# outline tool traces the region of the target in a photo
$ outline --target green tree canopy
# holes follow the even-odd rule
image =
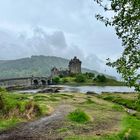
[[[99,82],[106,82],[107,80],[105,76],[103,75],[97,75],[96,80]]]
[[[86,81],[86,77],[82,74],[77,74],[75,80],[77,83],[81,83]]]
[[[117,70],[122,76],[126,82],[129,87],[134,86],[137,91],[140,91],[140,82],[139,84],[140,76],[140,0],[106,0],[108,1],[100,0],[93,0],[96,1],[105,11],[106,12],[111,12],[113,13],[111,17],[105,17],[99,14],[96,15],[97,20],[99,20],[105,23],[106,26],[111,26],[115,28],[116,34],[122,41],[122,46],[124,46],[124,50],[122,56],[115,61],[116,62],[111,62],[109,58],[108,61],[108,65],[116,68]],[[104,3],[107,2],[106,4]]]

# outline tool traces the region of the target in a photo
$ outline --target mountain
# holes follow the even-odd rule
[[[0,60],[0,79],[7,78],[21,77],[36,76],[49,76],[51,71],[51,70],[54,66],[60,69],[67,69],[68,67],[69,60],[60,57],[50,56],[44,56],[40,55],[42,56],[33,56],[29,58],[25,58],[14,60]],[[96,74],[100,74],[96,71],[87,69],[88,68],[82,68],[82,72],[92,72]],[[113,78],[115,77],[113,77],[106,75],[108,77]]]

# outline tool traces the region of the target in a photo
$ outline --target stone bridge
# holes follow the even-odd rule
[[[22,78],[18,78],[4,79],[0,79],[0,86],[3,87],[9,87],[24,86],[28,87],[33,86],[45,86],[51,84],[51,77],[24,77]]]

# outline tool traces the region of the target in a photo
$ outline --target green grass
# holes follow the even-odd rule
[[[23,121],[28,121],[29,118],[26,115],[33,106],[33,109],[30,116],[31,116],[31,119],[34,119],[44,115],[47,114],[48,109],[46,104],[40,103],[38,103],[40,102],[35,100],[37,99],[36,97],[34,101],[33,95],[34,97],[35,95],[26,94],[12,93],[11,93],[4,91],[5,92],[0,92],[0,131],[1,129],[5,129],[11,127],[12,127],[18,123]]]
[[[13,127],[17,125],[17,123],[23,122],[24,120],[25,119],[14,118],[11,118],[7,119],[0,119],[0,131],[4,130],[8,128]]]
[[[78,135],[80,136],[76,135],[70,136],[65,138],[65,140],[140,140],[140,120],[133,116],[130,116],[126,115],[123,119],[121,123],[122,123],[122,130],[118,133],[114,134],[116,133],[112,134],[104,134],[100,136],[99,136],[93,135],[95,136],[89,135]]]
[[[132,99],[122,98],[120,95],[116,94],[104,94],[97,96],[105,100],[114,102],[115,103],[125,106],[125,107],[139,111],[140,111],[140,99]]]
[[[120,105],[116,104],[115,103],[112,107],[113,110],[118,111],[124,111],[123,107]]]
[[[135,116],[131,116],[124,111],[122,104],[127,103],[131,105],[135,104],[131,101],[136,101],[137,99],[136,95],[116,94],[104,94],[99,98],[96,96],[91,96],[84,94],[77,93],[73,93],[43,94],[24,94],[10,93],[4,92],[3,95],[4,102],[6,107],[9,111],[14,113],[14,109],[18,109],[19,113],[16,117],[15,114],[11,116],[0,114],[0,131],[14,126],[18,123],[24,121],[29,121],[22,116],[30,105],[33,104],[39,106],[35,109],[40,109],[36,113],[36,117],[31,119],[36,119],[41,116],[46,115],[49,109],[55,110],[60,105],[66,105],[70,106],[72,110],[75,109],[75,110],[69,113],[64,119],[63,126],[62,124],[55,130],[53,130],[55,135],[64,136],[66,140],[140,140],[140,117],[140,113],[138,110]],[[101,135],[97,135],[98,132]]]
[[[124,131],[118,135],[122,138],[126,137],[126,135],[128,135],[128,139],[133,140],[140,140],[140,119],[137,119],[137,118],[133,116],[128,116],[127,114],[126,118],[125,116],[122,122],[122,125],[124,128],[123,127]]]
[[[79,109],[76,109],[76,110],[70,113],[69,112],[68,118],[69,120],[77,123],[81,123],[82,124],[87,122],[90,121],[90,117],[83,111]]]

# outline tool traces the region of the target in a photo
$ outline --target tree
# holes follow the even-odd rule
[[[80,74],[76,75],[75,81],[79,83],[85,82],[86,79],[84,75]]]
[[[88,79],[93,79],[95,76],[95,74],[90,72],[86,72],[85,74]]]
[[[106,82],[107,80],[105,76],[103,75],[97,75],[96,79],[98,83],[99,82]]]
[[[56,84],[60,83],[60,78],[58,77],[54,77],[52,80],[53,83]]]
[[[95,1],[107,12],[113,12],[113,16],[109,18],[107,18],[99,14],[96,15],[97,20],[99,20],[105,23],[106,26],[111,26],[115,28],[116,34],[122,41],[122,46],[124,46],[124,51],[121,57],[114,62],[111,62],[109,58],[108,61],[107,65],[111,66],[116,68],[117,70],[122,76],[126,82],[129,87],[134,86],[137,91],[140,91],[140,85],[138,81],[140,80],[140,0],[106,0],[108,1],[108,5],[107,5],[103,3],[105,1],[101,0],[93,0]]]

